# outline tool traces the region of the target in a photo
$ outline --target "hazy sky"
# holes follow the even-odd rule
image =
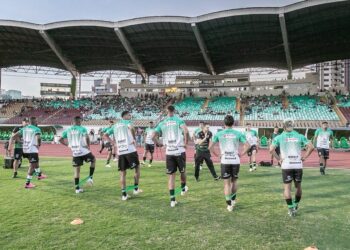
[[[121,0],[0,0],[0,19],[17,20],[38,23],[45,23],[65,20],[88,19],[93,19],[115,21],[145,16],[159,16],[163,15],[182,16],[195,16],[211,12],[229,9],[252,7],[273,7],[282,6],[298,2],[294,0],[201,0]],[[12,73],[2,72],[2,88],[7,89],[20,89],[26,95],[30,95],[39,96],[40,82],[70,82],[68,78],[55,79],[51,76],[46,79],[41,75],[37,77],[30,75],[17,75]],[[83,90],[89,90],[92,82],[91,80],[83,80]]]

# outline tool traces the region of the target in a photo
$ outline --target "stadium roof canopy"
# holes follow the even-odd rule
[[[271,67],[290,70],[311,64],[331,60],[350,58],[350,1],[338,0],[309,0],[282,7],[237,9],[211,13],[196,17],[182,17],[166,16],[146,17],[114,22],[90,20],[62,21],[43,25],[9,20],[0,20],[0,67],[27,65],[45,66],[69,70],[73,74],[104,70],[121,70],[139,73],[143,76],[176,70],[197,71],[210,74],[219,74],[227,71],[249,67]]]

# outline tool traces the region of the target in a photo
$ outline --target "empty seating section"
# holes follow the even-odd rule
[[[182,100],[178,102],[174,105],[176,109],[179,116],[185,120],[189,120],[194,121],[192,120],[214,121],[223,120],[226,115],[229,114],[234,115],[237,120],[238,114],[235,115],[236,103],[236,97],[217,97],[210,99],[207,107],[203,107],[205,103],[206,99],[204,98],[187,97]]]
[[[339,117],[337,115],[329,105],[321,103],[318,97],[308,96],[293,96],[288,98],[288,108],[283,109],[282,104],[282,97],[253,97],[248,100],[248,104],[245,111],[245,121],[253,120],[268,120],[266,121],[276,120],[274,121],[283,120],[289,118],[300,121],[319,121],[323,120],[332,121],[339,121]]]
[[[239,114],[236,114],[236,98],[234,97],[213,97],[208,104],[207,109],[203,114],[207,117],[201,119],[206,120],[223,120],[226,115],[229,114],[233,115],[235,119],[239,119]]]
[[[347,120],[347,122],[350,122],[350,107],[339,107],[340,110],[344,116]]]
[[[179,116],[185,120],[198,120],[198,112],[200,112],[203,105],[204,105],[205,99],[206,98],[204,98],[187,97],[182,100],[174,104],[176,111],[179,115]]]

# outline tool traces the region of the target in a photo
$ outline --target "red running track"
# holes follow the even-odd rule
[[[40,156],[55,157],[70,157],[71,153],[70,149],[62,145],[58,144],[43,144],[40,149]],[[328,167],[335,168],[343,168],[350,169],[350,152],[330,151],[330,158],[328,162]],[[319,161],[316,149],[309,158],[305,162],[305,166],[310,167],[319,167]],[[270,161],[271,158],[270,155],[266,149],[259,149],[257,156],[257,162],[264,161]],[[98,145],[92,145],[91,148],[92,152],[97,158],[102,160],[106,158],[107,154],[106,148],[101,155],[99,152],[100,146]],[[163,152],[160,148],[156,148],[154,155],[154,161],[165,161],[164,149]],[[191,162],[194,160],[194,146],[188,146],[187,151],[187,160]],[[245,165],[248,161],[248,157],[244,156],[241,161]],[[138,148],[138,153],[141,159],[143,152],[143,148]],[[2,144],[0,147],[0,153],[4,156],[4,148]],[[212,158],[215,163],[219,163],[218,158],[213,156]]]

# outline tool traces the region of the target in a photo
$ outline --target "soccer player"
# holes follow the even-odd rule
[[[328,122],[324,121],[323,123],[322,121],[322,127],[316,130],[314,137],[314,142],[316,142],[316,145],[320,161],[320,171],[321,175],[325,175],[325,170],[327,165],[327,161],[329,158],[329,149],[331,144],[332,146],[333,136],[333,132],[332,130],[328,128]]]
[[[107,140],[103,140],[103,137],[102,140],[102,146],[100,152],[101,154],[104,148],[107,148],[108,152],[107,159],[105,167],[110,168],[111,168],[110,161],[113,155],[114,158],[115,156],[114,148],[111,142]],[[109,126],[105,128],[102,129],[101,132],[102,135],[101,136],[109,130],[114,124],[114,123],[111,119]]]
[[[205,161],[212,175],[215,180],[219,180],[220,178],[216,173],[209,149],[208,148],[213,136],[210,130],[209,129],[209,124],[205,122],[203,130],[198,133],[197,136],[196,142],[196,146],[195,171],[195,177],[196,181],[199,181],[200,164],[204,161]]]
[[[17,178],[18,173],[17,172],[18,168],[20,165],[22,161],[23,153],[23,143],[22,138],[18,137],[17,138],[15,141],[14,150],[13,175],[13,178]],[[28,125],[28,119],[26,118],[25,117],[22,121],[22,125],[23,126],[15,127],[12,133],[12,135],[16,134],[19,130]]]
[[[150,159],[149,162],[148,167],[151,167],[153,159],[154,150],[155,146],[153,141],[152,138],[154,131],[154,125],[153,121],[150,121],[149,126],[145,131],[144,136],[145,145],[144,147],[143,162],[140,164],[144,165],[146,164],[145,162],[147,158],[147,154],[149,151],[150,155]]]
[[[188,190],[186,183],[186,157],[185,150],[188,140],[188,129],[184,121],[179,118],[174,116],[175,110],[174,106],[168,106],[167,111],[167,118],[160,122],[156,128],[152,138],[155,143],[160,146],[163,144],[159,142],[158,136],[161,134],[163,139],[163,143],[166,147],[166,172],[168,175],[168,187],[170,195],[170,206],[174,208],[177,203],[175,197],[175,185],[176,173],[178,169],[180,173],[181,185],[181,195],[185,195]]]
[[[271,146],[272,142],[274,139],[276,137],[281,134],[279,132],[279,128],[280,127],[276,126],[274,128],[273,134],[272,132],[270,140],[270,144]],[[277,146],[275,150],[278,156],[280,155],[280,148],[278,147]],[[274,157],[272,154],[271,156],[271,164],[272,166],[274,161]]]
[[[105,133],[105,138],[111,142],[115,145],[117,149],[118,159],[118,169],[120,172],[120,181],[122,192],[122,200],[126,201],[129,197],[126,192],[126,179],[127,169],[135,169],[134,182],[134,187],[133,194],[138,195],[142,190],[138,188],[140,176],[140,170],[139,166],[140,164],[136,148],[135,128],[132,126],[131,119],[131,114],[127,111],[123,111],[121,115],[123,119],[118,122]],[[110,137],[112,134],[114,138],[113,143]]]
[[[286,119],[283,123],[284,132],[276,137],[273,141],[270,147],[270,153],[280,162],[282,171],[282,177],[284,185],[284,197],[286,201],[288,208],[288,214],[291,216],[295,216],[302,196],[302,190],[301,185],[303,173],[303,163],[308,156],[310,155],[314,148],[311,142],[307,140],[305,136],[300,134],[294,130],[294,121],[290,119]],[[295,198],[294,202],[292,199],[291,192],[291,184],[293,180],[296,189]],[[278,147],[280,147],[280,156],[278,156],[275,150]],[[301,152],[304,147],[306,147],[306,151],[303,157],[301,154]]]
[[[81,117],[77,115],[74,119],[74,125],[69,128],[63,132],[62,136],[59,141],[62,144],[69,147],[71,149],[73,157],[74,178],[75,186],[75,190],[76,194],[82,193],[83,191],[79,184],[80,176],[80,171],[82,165],[83,167],[84,162],[90,162],[90,168],[89,177],[87,181],[90,185],[93,185],[93,176],[95,169],[95,156],[91,153],[90,148],[90,141],[88,133],[86,128],[81,125]],[[67,144],[66,139],[68,142]]]
[[[257,167],[256,161],[257,147],[259,139],[256,131],[251,129],[251,124],[249,123],[247,123],[247,127],[245,133],[246,139],[248,142],[250,146],[250,147],[247,153],[249,157],[249,164],[250,168],[249,171],[251,172],[256,170],[256,165]]]
[[[234,119],[232,115],[227,115],[224,119],[225,129],[217,133],[210,144],[209,148],[213,153],[215,155],[219,157],[214,148],[215,144],[219,143],[221,159],[221,177],[224,181],[224,193],[227,205],[227,211],[232,212],[236,202],[237,190],[237,182],[240,166],[240,157],[247,153],[249,145],[246,141],[245,135],[242,133],[233,129]],[[244,144],[243,152],[240,156],[239,152],[239,144]]]
[[[196,149],[197,145],[197,140],[199,132],[203,131],[204,126],[204,122],[202,121],[199,122],[199,127],[193,132],[192,139],[193,140],[195,144],[195,150]],[[203,159],[200,163],[200,168],[198,169],[202,170]],[[194,155],[194,159],[196,159],[196,150],[195,151]]]
[[[36,117],[31,117],[28,125],[22,128],[11,137],[10,142],[10,150],[13,142],[22,138],[23,142],[23,158],[28,158],[30,165],[28,170],[28,174],[26,179],[25,188],[29,189],[35,187],[35,185],[31,183],[34,172],[38,176],[38,180],[47,178],[47,175],[42,174],[41,170],[39,166],[39,156],[38,154],[41,143],[41,130],[37,126]]]

